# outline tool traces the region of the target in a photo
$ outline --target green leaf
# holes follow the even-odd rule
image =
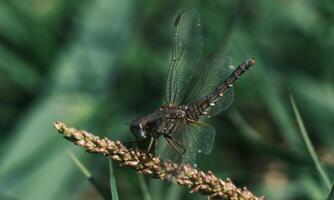
[[[93,176],[92,175],[90,172],[84,165],[71,151],[67,151],[67,153],[71,159],[79,169],[84,175],[87,179],[89,179]]]
[[[111,196],[113,200],[119,200],[118,192],[117,188],[116,181],[113,168],[113,164],[111,159],[109,159],[109,171],[110,175],[109,176],[110,182],[110,186]]]
[[[229,113],[229,117],[234,124],[238,127],[240,131],[246,138],[255,143],[264,143],[264,141],[260,134],[252,127],[251,127],[241,115],[238,111],[234,110]]]
[[[138,178],[140,187],[143,194],[143,199],[146,200],[150,200],[152,199],[146,183],[144,178],[143,175],[139,174],[138,173]]]
[[[322,179],[322,180],[328,189],[332,188],[331,187],[330,179],[329,178],[322,166],[313,146],[312,142],[311,142],[305,127],[303,121],[296,104],[292,95],[290,95],[290,99],[293,110],[302,136],[303,140],[312,159],[314,163],[316,168],[320,175]]]
[[[35,87],[37,83],[43,86],[42,90],[36,88],[31,92],[35,94],[34,98],[23,96],[17,96],[25,106],[29,102],[30,107],[23,106],[25,111],[15,115],[11,124],[11,129],[6,130],[11,137],[3,138],[1,142],[1,153],[0,180],[1,190],[7,193],[13,193],[24,199],[59,199],[68,198],[68,194],[76,196],[72,198],[80,198],[83,193],[70,192],[79,188],[83,190],[87,183],[73,174],[77,170],[63,149],[74,148],[73,144],[64,141],[56,132],[51,124],[56,120],[62,120],[72,125],[87,128],[93,120],[97,120],[96,116],[97,110],[101,105],[105,96],[110,90],[110,72],[116,68],[116,62],[127,39],[127,33],[131,33],[131,23],[126,23],[132,15],[131,1],[102,0],[90,3],[86,10],[78,8],[80,15],[76,15],[70,7],[66,6],[68,13],[75,14],[74,18],[77,25],[73,27],[73,31],[78,33],[73,40],[67,40],[59,47],[50,67],[50,71],[40,69],[31,64],[39,61],[30,56],[37,47],[26,46],[26,43],[21,43],[28,52],[22,52],[19,47],[7,48],[16,44],[2,43],[4,59],[0,56],[3,64],[0,70],[2,75],[3,69],[22,85],[26,82],[26,91]],[[24,30],[13,28],[5,35],[11,35],[17,39],[17,34],[29,37]],[[9,24],[16,27],[17,24],[7,20],[10,16],[0,19],[0,31]],[[87,153],[81,151],[75,154],[82,161],[88,157]],[[43,47],[39,50],[47,53],[49,45],[42,42]],[[21,54],[6,54],[13,50]],[[13,102],[13,106],[18,107],[17,102]],[[0,93],[6,96],[11,93]],[[26,60],[20,56],[30,58]],[[55,31],[50,27],[46,29]],[[31,41],[23,39],[19,41]],[[15,57],[21,59],[15,61]],[[34,28],[29,26],[29,30]],[[4,15],[1,11],[0,16]],[[14,55],[9,57],[5,55]]]
[[[327,200],[333,200],[334,198],[334,184],[333,184],[330,192],[327,198]]]
[[[166,192],[166,200],[176,200],[181,199],[181,195],[182,195],[183,188],[175,184],[173,184],[169,187],[168,188]]]
[[[75,164],[78,168],[90,182],[100,194],[104,199],[110,199],[108,194],[104,188],[100,185],[92,175],[91,173],[83,163],[70,151],[67,151],[68,154],[71,159]]]

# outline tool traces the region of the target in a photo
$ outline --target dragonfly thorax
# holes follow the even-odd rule
[[[163,135],[168,135],[173,133],[176,129],[180,123],[186,123],[186,114],[185,107],[173,105],[169,104],[170,105],[165,105],[151,114],[135,120],[131,123],[129,128],[136,138],[140,140],[144,140],[148,138],[157,138]]]

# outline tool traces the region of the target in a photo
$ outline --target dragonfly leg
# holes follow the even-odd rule
[[[187,119],[188,121],[197,125],[208,126],[210,126],[208,124],[202,121],[190,119]]]
[[[135,147],[140,149],[145,150],[146,153],[151,153],[154,157],[157,144],[157,140],[153,137],[151,137],[143,140],[139,140],[122,143],[128,148],[132,148]]]
[[[182,144],[177,141],[172,137],[169,135],[164,135],[166,140],[171,146],[179,155],[179,157],[176,162],[177,162],[178,166],[182,161],[182,159],[185,153],[186,153],[186,149]]]
[[[157,141],[154,137],[150,137],[149,140],[148,149],[147,147],[146,153],[153,153],[151,154],[155,155],[156,145],[157,147]]]

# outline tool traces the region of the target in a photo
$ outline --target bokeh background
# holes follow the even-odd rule
[[[223,178],[230,177],[237,186],[246,186],[257,195],[264,195],[270,199],[326,199],[330,191],[317,171],[301,136],[289,99],[290,93],[294,96],[309,135],[329,178],[333,181],[334,160],[334,1],[291,0],[287,1],[247,0],[196,1],[106,0],[81,1],[77,0],[2,0],[0,6],[0,199],[102,199],[101,195],[77,167],[66,152],[70,151],[85,165],[102,187],[109,188],[109,177],[108,160],[103,157],[89,154],[61,138],[52,127],[53,120],[60,120],[76,127],[86,129],[99,135],[123,141],[134,141],[133,137],[128,129],[127,124],[130,120],[151,112],[162,104],[164,83],[171,52],[171,32],[174,19],[180,11],[190,8],[197,8],[202,17],[205,42],[203,56],[225,51],[234,58],[235,65],[250,57],[257,57],[256,66],[235,85],[235,99],[230,109],[209,121],[218,129],[214,149],[210,155],[200,157],[198,165],[201,169],[213,171]],[[114,166],[116,180],[120,199],[144,199],[146,185],[152,199],[206,199],[201,196],[189,193],[187,189],[140,177],[134,171]]]

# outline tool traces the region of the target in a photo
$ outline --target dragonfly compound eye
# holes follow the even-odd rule
[[[131,132],[135,135],[136,138],[141,139],[146,139],[146,135],[147,136],[142,124],[140,123],[134,123],[136,124],[131,124],[130,127]]]

